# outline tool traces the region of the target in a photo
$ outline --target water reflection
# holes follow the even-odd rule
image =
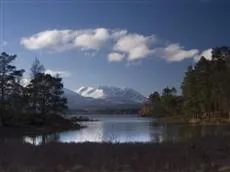
[[[153,119],[147,118],[141,118],[135,115],[122,115],[118,116],[104,115],[94,115],[93,118],[100,121],[88,122],[82,123],[88,127],[80,130],[57,133],[46,135],[31,137],[27,136],[23,137],[23,141],[30,143],[35,145],[42,144],[52,141],[63,142],[99,142],[118,142],[122,143],[127,142],[153,142],[157,143],[166,142],[174,142],[181,141],[193,138],[197,138],[207,136],[229,135],[229,127],[215,126],[217,127],[209,127],[176,125],[153,125]]]
[[[178,125],[165,125],[162,129],[162,137],[164,142],[175,142],[182,141],[194,138],[201,138],[207,136],[213,136],[211,137],[220,136],[229,136],[230,134],[230,128],[227,126],[196,126]],[[153,135],[154,137],[154,134]]]
[[[35,136],[24,136],[23,139],[24,142],[29,143],[34,145],[38,145],[47,143],[52,141],[56,141],[56,142],[60,141],[60,137],[59,133],[55,133],[47,135]]]

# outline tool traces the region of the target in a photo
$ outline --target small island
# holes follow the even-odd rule
[[[49,74],[44,73],[45,70],[43,65],[40,64],[39,60],[36,59],[31,68],[31,77],[29,83],[23,83],[22,77],[25,70],[21,69],[17,69],[13,64],[13,62],[16,58],[16,55],[9,55],[4,52],[0,56],[0,67],[1,65],[0,76],[1,81],[0,84],[0,133],[3,134],[7,134],[11,133],[15,134],[24,133],[42,133],[57,132],[65,130],[78,129],[82,127],[77,123],[72,121],[64,117],[63,116],[67,108],[66,104],[67,100],[63,95],[63,86],[62,79],[58,76],[52,76]]]

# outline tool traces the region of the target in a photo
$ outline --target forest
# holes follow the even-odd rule
[[[139,111],[139,114],[143,116],[166,117],[172,117],[179,116],[180,118],[197,119],[203,120],[216,118],[225,119],[230,119],[230,47],[218,47],[212,49],[212,57],[209,61],[206,57],[201,57],[200,60],[193,65],[190,65],[184,75],[183,81],[181,84],[181,90],[177,91],[174,87],[171,88],[167,87],[162,90],[162,94],[156,91],[149,96],[147,101]],[[4,52],[0,56],[0,126],[40,126],[45,125],[47,119],[55,117],[59,114],[63,114],[67,108],[67,100],[64,96],[62,78],[59,76],[53,76],[44,73],[45,69],[43,65],[36,58],[32,66],[30,72],[30,82],[26,85],[22,84],[24,69],[17,69],[17,67],[13,65],[13,61],[16,59],[16,55],[10,55]]]
[[[148,97],[148,100],[142,108],[139,113],[144,116],[166,117],[175,116],[179,116],[182,118],[198,119],[202,120],[218,118],[225,119],[230,119],[230,52],[230,47],[218,47],[212,49],[212,57],[209,61],[206,57],[201,57],[199,61],[194,65],[189,66],[184,76],[183,81],[181,84],[181,92],[182,93],[178,94],[176,88],[170,88],[166,87],[161,93],[155,92]]]
[[[23,86],[23,75],[25,71],[24,69],[17,69],[17,67],[13,65],[14,60],[16,59],[16,55],[10,55],[4,52],[0,56],[0,122],[0,126],[12,126],[16,127],[21,126],[36,126],[40,127],[44,126],[55,127],[62,127],[64,126],[68,128],[73,125],[71,123],[57,114],[62,114],[67,108],[67,99],[63,95],[63,87],[62,78],[59,76],[53,76],[44,73],[45,69],[43,65],[40,64],[39,60],[35,59],[35,60],[31,67],[29,83]]]

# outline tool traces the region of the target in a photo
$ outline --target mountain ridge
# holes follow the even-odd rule
[[[111,86],[99,86],[98,88],[88,87],[83,86],[81,87],[75,91],[77,93],[83,96],[84,97],[89,97],[99,99],[113,99],[115,98],[120,99],[124,99],[140,103],[142,103],[147,99],[144,96],[135,90],[131,88],[126,87],[122,88]]]
[[[146,101],[146,97],[145,97],[135,90],[134,89],[125,87],[125,88],[114,87],[106,86],[99,86],[98,88],[88,87],[83,87],[83,86],[78,89],[74,91],[66,88],[64,88],[64,96],[67,98],[68,102],[68,106],[70,109],[85,108],[104,108],[117,107],[121,106],[124,107],[125,105],[130,106],[135,106],[139,107],[141,105]]]

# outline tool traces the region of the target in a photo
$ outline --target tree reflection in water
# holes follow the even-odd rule
[[[154,142],[158,143],[165,142],[177,142],[200,138],[208,136],[213,136],[211,137],[220,136],[229,136],[230,134],[230,128],[226,126],[227,127],[221,126],[201,126],[181,125],[159,125],[153,124],[150,134],[151,136],[151,141]]]

